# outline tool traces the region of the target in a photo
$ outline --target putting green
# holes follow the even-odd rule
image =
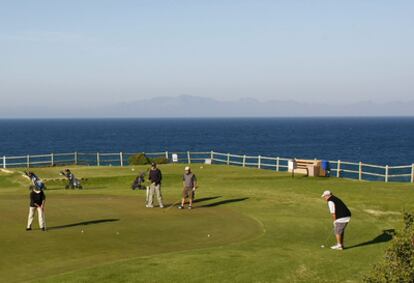
[[[200,184],[193,211],[175,209],[144,208],[144,191],[132,191],[129,187],[137,173],[146,169],[145,167],[100,167],[70,167],[78,177],[88,178],[84,185],[85,190],[64,190],[64,183],[57,173],[63,168],[39,168],[34,171],[45,179],[48,187],[46,209],[49,231],[24,231],[28,210],[28,181],[18,174],[0,172],[0,249],[2,253],[0,265],[0,278],[6,282],[34,281],[39,282],[345,282],[361,282],[362,278],[380,258],[391,239],[384,230],[400,229],[403,210],[414,210],[414,192],[412,184],[361,182],[332,178],[307,178],[298,176],[293,179],[287,174],[249,168],[218,166],[193,167]],[[331,234],[332,225],[326,204],[319,196],[327,187],[347,203],[354,213],[345,238],[347,249],[340,252],[328,249],[335,240]],[[166,205],[176,202],[180,195],[182,165],[163,165],[163,191]],[[327,248],[321,249],[323,243]]]
[[[0,198],[0,215],[9,215],[0,223],[0,239],[3,262],[1,268],[8,271],[1,277],[8,282],[32,279],[32,274],[36,273],[39,269],[48,274],[53,274],[95,266],[124,259],[177,251],[194,250],[235,243],[255,238],[262,233],[262,228],[256,220],[227,208],[219,207],[201,207],[190,210],[179,210],[175,207],[167,208],[144,208],[143,197],[105,196],[78,195],[74,196],[50,196],[47,200],[47,216],[48,232],[38,230],[24,231],[27,211],[27,198],[18,197]],[[38,227],[36,219],[33,226]]]

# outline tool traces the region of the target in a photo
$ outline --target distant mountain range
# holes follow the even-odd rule
[[[414,116],[414,100],[409,102],[376,103],[368,101],[350,104],[341,105],[318,103],[304,103],[292,101],[287,101],[271,100],[262,102],[252,98],[248,98],[229,101],[221,101],[209,98],[185,95],[174,97],[159,97],[114,105],[105,109],[104,113],[112,117],[293,117],[316,116]]]
[[[0,107],[0,117],[5,118],[19,118],[31,117],[35,118],[46,117],[83,117],[87,118],[108,117],[137,117],[141,118],[146,117],[150,118],[159,117],[297,117],[316,116],[320,117],[333,116],[343,116],[347,117],[362,116],[414,116],[414,101],[404,102],[377,103],[369,101],[347,104],[307,103],[291,101],[271,100],[262,102],[252,98],[246,98],[237,100],[223,101],[210,98],[186,95],[172,97],[158,97],[104,106],[96,106],[92,105],[57,109],[53,108],[32,107],[24,109],[24,113],[19,113],[20,109],[14,110]]]

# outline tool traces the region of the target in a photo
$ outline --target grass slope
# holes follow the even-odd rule
[[[400,229],[401,213],[404,209],[414,210],[414,186],[410,184],[392,184],[352,181],[333,178],[310,178],[300,177],[293,179],[287,174],[249,168],[217,166],[194,166],[200,185],[194,210],[144,208],[144,191],[131,191],[129,187],[135,176],[143,167],[106,168],[88,167],[73,167],[73,172],[79,177],[89,178],[83,191],[63,189],[65,183],[57,179],[60,168],[36,168],[36,173],[47,180],[47,216],[48,232],[24,231],[28,207],[28,182],[18,174],[0,173],[0,248],[2,255],[0,262],[0,278],[6,282],[34,281],[39,282],[290,282],[360,282],[362,277],[381,256],[389,238],[382,231],[390,229]],[[349,248],[341,252],[320,248],[332,228],[326,203],[320,198],[321,192],[328,187],[351,207],[353,217],[346,234],[346,244]],[[172,204],[180,198],[182,165],[166,165],[161,167],[164,176],[163,191],[166,204]],[[333,244],[334,239],[331,235],[328,244]]]

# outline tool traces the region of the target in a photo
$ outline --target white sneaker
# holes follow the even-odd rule
[[[332,248],[330,249],[337,250],[343,250],[343,249],[342,245],[338,244],[330,247]]]

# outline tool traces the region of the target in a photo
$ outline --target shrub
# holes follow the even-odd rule
[[[151,159],[151,162],[153,162],[157,164],[168,164],[169,162],[169,161],[166,157],[162,156],[158,157],[156,157]]]
[[[146,165],[151,163],[151,160],[143,153],[137,153],[139,154],[135,154],[129,157],[128,160],[130,165]]]
[[[376,264],[370,274],[369,274],[364,278],[364,282],[371,283],[414,282],[414,214],[405,212],[404,215],[404,227],[403,231],[397,234],[395,238],[394,238],[390,247],[386,249],[384,258],[377,264]]]

